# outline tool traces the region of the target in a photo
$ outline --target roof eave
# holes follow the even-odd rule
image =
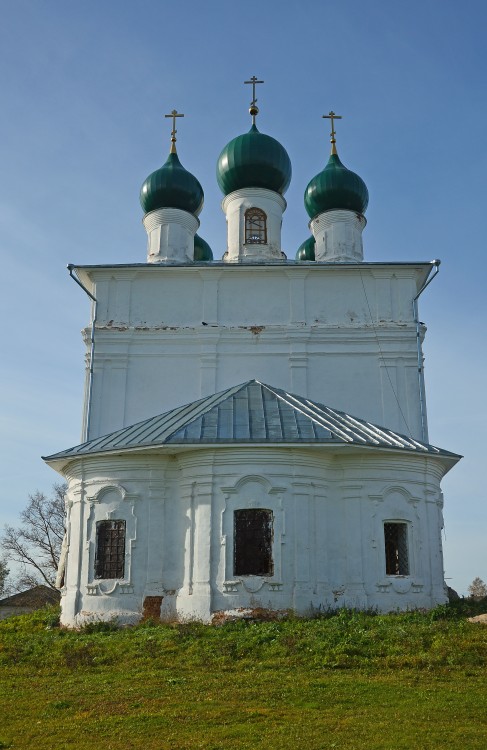
[[[80,453],[69,456],[55,454],[42,458],[48,465],[62,475],[66,468],[73,462],[85,459],[133,455],[174,455],[178,453],[208,449],[216,450],[221,449],[264,448],[309,449],[342,452],[346,450],[358,454],[362,452],[371,452],[402,455],[428,458],[439,461],[445,467],[444,475],[461,459],[461,455],[438,449],[437,453],[425,450],[417,450],[401,447],[373,445],[368,444],[346,443],[339,441],[328,441],[324,442],[316,441],[236,441],[230,440],[217,442],[199,441],[194,443],[182,442],[171,442],[158,445],[137,446],[92,452]]]

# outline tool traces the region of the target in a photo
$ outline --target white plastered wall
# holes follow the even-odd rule
[[[194,258],[194,237],[200,223],[198,219],[188,212],[179,209],[169,208],[153,210],[144,216],[143,224],[148,236],[147,257],[147,263],[172,262],[192,262]]]
[[[211,265],[206,266],[106,268],[89,270],[83,277],[97,294],[98,306],[89,438],[95,437],[254,378],[421,439],[421,425],[417,362],[417,338],[411,302],[426,277],[428,265],[345,264]]]
[[[315,261],[336,262],[363,262],[363,252],[362,233],[366,223],[365,217],[355,212],[346,210],[330,210],[319,215],[309,222],[309,227],[315,239]]]
[[[443,501],[439,484],[446,467],[440,458],[392,452],[262,447],[181,450],[174,456],[156,455],[82,459],[68,467],[68,551],[65,586],[62,592],[62,623],[72,627],[91,620],[116,618],[120,623],[140,620],[146,597],[160,597],[162,617],[168,620],[197,618],[208,622],[215,613],[263,607],[274,610],[293,610],[301,614],[342,606],[388,610],[430,607],[445,601],[441,540]],[[273,511],[273,576],[235,576],[233,569],[233,513],[239,508],[265,508]],[[127,521],[125,578],[105,581],[94,579],[94,553],[97,521],[109,518]],[[406,577],[385,575],[384,522],[407,523],[410,572]]]

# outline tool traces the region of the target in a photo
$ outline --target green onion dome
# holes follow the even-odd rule
[[[203,190],[198,180],[181,165],[176,151],[170,153],[163,166],[148,176],[142,186],[140,194],[140,200],[143,210],[147,213],[157,209],[166,208],[173,208],[183,210],[196,216],[200,213],[203,206],[204,198]]]
[[[202,238],[197,234],[195,234],[194,241],[194,261],[203,261],[205,262],[213,260],[213,254],[211,249],[208,243]]]
[[[336,153],[332,153],[325,168],[310,181],[305,191],[304,202],[307,213],[312,218],[328,210],[347,210],[354,211],[360,214],[364,214],[368,204],[368,190],[363,180],[356,174],[344,166]]]
[[[301,244],[296,254],[296,261],[315,261],[315,240],[313,236],[311,236]]]
[[[290,159],[284,147],[275,139],[268,135],[259,132],[254,123],[249,132],[235,138],[227,144],[220,154],[217,164],[217,181],[223,193],[227,195],[237,190],[251,187],[268,189],[283,195],[291,182],[292,171]]]

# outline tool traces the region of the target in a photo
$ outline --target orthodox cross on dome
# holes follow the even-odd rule
[[[250,80],[244,82],[244,84],[252,84],[252,100],[250,104],[249,111],[252,117],[252,124],[255,125],[256,115],[260,112],[256,104],[257,100],[256,95],[256,84],[263,84],[265,81],[258,80],[256,76],[252,76]]]
[[[166,114],[164,118],[172,118],[173,122],[173,125],[171,133],[171,146],[170,153],[176,153],[176,135],[177,131],[176,126],[176,117],[184,117],[184,114],[180,114],[174,109],[170,114]]]
[[[342,119],[342,116],[338,116],[331,110],[328,115],[321,116],[326,119],[331,119],[331,143],[332,145],[331,150],[331,154],[337,154],[336,145],[336,140],[335,138],[336,132],[334,128],[334,119]]]

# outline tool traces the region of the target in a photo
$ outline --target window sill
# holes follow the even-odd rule
[[[223,582],[223,593],[238,593],[243,589],[249,593],[255,593],[259,591],[265,586],[267,587],[269,591],[281,591],[283,587],[282,582],[273,580],[268,576],[249,575],[247,576],[242,576],[234,580],[228,580]]]
[[[94,582],[86,585],[86,594],[90,596],[105,595],[112,594],[116,592],[119,594],[134,594],[134,588],[130,581],[119,579],[98,579]]]

